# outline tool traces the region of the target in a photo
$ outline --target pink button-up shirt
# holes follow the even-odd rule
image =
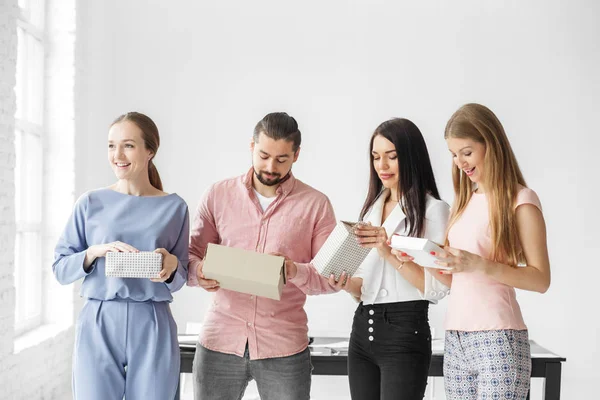
[[[194,218],[191,233],[188,285],[197,286],[197,269],[203,258],[209,242],[264,253],[280,252],[293,260],[298,266],[297,276],[287,281],[279,301],[223,289],[215,292],[214,303],[207,313],[199,340],[204,347],[214,351],[243,356],[247,342],[251,359],[261,359],[287,356],[302,352],[308,345],[307,316],[303,308],[307,294],[333,293],[335,289],[309,264],[336,225],[333,209],[327,197],[323,194],[293,177],[291,173],[289,178],[279,185],[276,198],[264,212],[252,188],[252,168],[247,174],[214,184],[201,200]]]

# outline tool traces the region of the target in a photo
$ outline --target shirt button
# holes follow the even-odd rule
[[[373,327],[369,327],[368,330],[371,334],[374,330]]]
[[[379,293],[380,296],[382,297],[386,297],[388,295],[388,291],[385,289],[381,289]]]
[[[254,299],[254,295],[252,295],[251,294],[250,299]]]
[[[430,296],[435,297],[437,295],[436,291],[432,290],[431,292],[430,290]]]
[[[373,324],[373,319],[369,319],[368,322],[369,324]]]
[[[374,315],[374,310],[369,310],[369,314],[372,315]]]
[[[450,291],[451,293],[450,289],[446,291],[446,295],[450,295]]]
[[[248,322],[247,325],[251,327],[253,324],[250,322]]]
[[[274,317],[276,315],[274,314],[276,313],[272,312],[270,313],[271,317]]]
[[[374,339],[374,337],[373,336],[369,336],[369,341],[373,341]]]

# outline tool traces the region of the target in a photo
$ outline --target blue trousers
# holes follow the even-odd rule
[[[310,394],[312,365],[310,359],[310,352],[308,348],[301,352],[290,356],[256,360],[250,360],[247,348],[244,357],[213,351],[205,348],[198,343],[193,364],[194,386],[194,399],[199,400],[238,400],[242,398],[248,383],[253,378],[256,382],[261,400],[309,400]]]
[[[89,299],[85,304],[77,321],[75,345],[73,360],[73,394],[75,400],[122,400],[124,395],[127,400],[174,400],[179,376],[180,357],[177,339],[177,328],[167,302],[103,301]]]

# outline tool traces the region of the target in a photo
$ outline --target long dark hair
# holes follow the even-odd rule
[[[158,128],[152,119],[146,115],[138,112],[129,112],[118,117],[112,122],[111,127],[116,124],[125,121],[129,121],[135,124],[142,132],[142,137],[146,149],[150,150],[153,154],[151,159],[148,164],[148,171],[150,184],[154,187],[162,191],[163,187],[161,179],[157,169],[153,161],[160,145],[160,138]]]
[[[408,236],[418,237],[424,235],[426,207],[426,197],[428,193],[435,198],[440,199],[427,148],[423,137],[417,126],[408,119],[394,118],[379,125],[371,137],[369,149],[370,171],[369,191],[360,214],[361,222],[381,193],[383,185],[374,167],[372,151],[375,137],[381,136],[393,143],[397,155],[399,175],[398,188],[398,198],[408,221],[409,231]]]

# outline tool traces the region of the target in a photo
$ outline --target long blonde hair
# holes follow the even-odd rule
[[[516,265],[521,262],[525,261],[519,241],[514,206],[519,189],[519,185],[526,187],[526,183],[502,125],[494,113],[486,107],[479,104],[472,103],[461,106],[452,116],[446,125],[444,139],[454,138],[469,139],[484,144],[485,148],[483,179],[485,183],[485,187],[488,204],[492,248],[490,256],[491,260]],[[455,199],[450,218],[449,229],[461,216],[470,200],[473,192],[472,183],[465,173],[453,163],[452,170]]]

